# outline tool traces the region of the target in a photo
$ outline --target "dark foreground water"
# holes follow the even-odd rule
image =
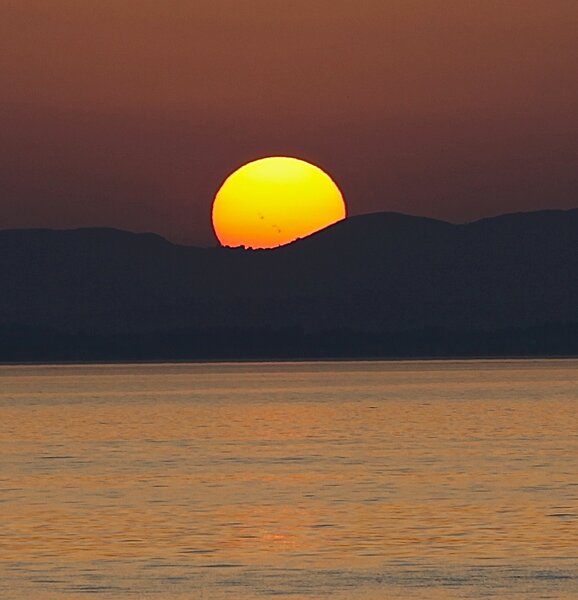
[[[491,598],[578,599],[578,361],[388,362],[0,367],[0,599],[144,598],[177,599],[333,598],[354,600]]]

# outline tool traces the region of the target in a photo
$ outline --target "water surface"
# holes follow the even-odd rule
[[[245,600],[270,597],[359,599],[578,598],[578,360],[527,361],[367,362],[54,366],[0,366],[0,597],[7,599],[135,598]]]

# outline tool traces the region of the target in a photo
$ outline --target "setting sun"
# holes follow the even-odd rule
[[[305,161],[288,157],[270,157],[251,162],[238,169],[227,178],[217,193],[213,206],[212,219],[215,232],[222,245],[234,247],[241,246],[252,248],[274,248],[307,236],[345,218],[346,210],[344,199],[335,182],[321,169]]]

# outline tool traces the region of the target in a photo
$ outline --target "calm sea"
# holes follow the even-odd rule
[[[366,362],[57,366],[0,366],[0,599],[130,598],[244,600],[261,598],[381,600],[483,598],[578,599],[578,360],[522,361]]]

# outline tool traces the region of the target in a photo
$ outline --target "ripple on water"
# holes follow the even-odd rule
[[[65,600],[94,595],[108,598],[149,597],[177,600],[196,598],[255,600],[264,596],[377,600],[509,598],[570,600],[578,597],[577,475],[578,471],[577,361],[461,361],[409,363],[303,363],[236,365],[148,365],[0,368],[0,597],[15,600]]]

